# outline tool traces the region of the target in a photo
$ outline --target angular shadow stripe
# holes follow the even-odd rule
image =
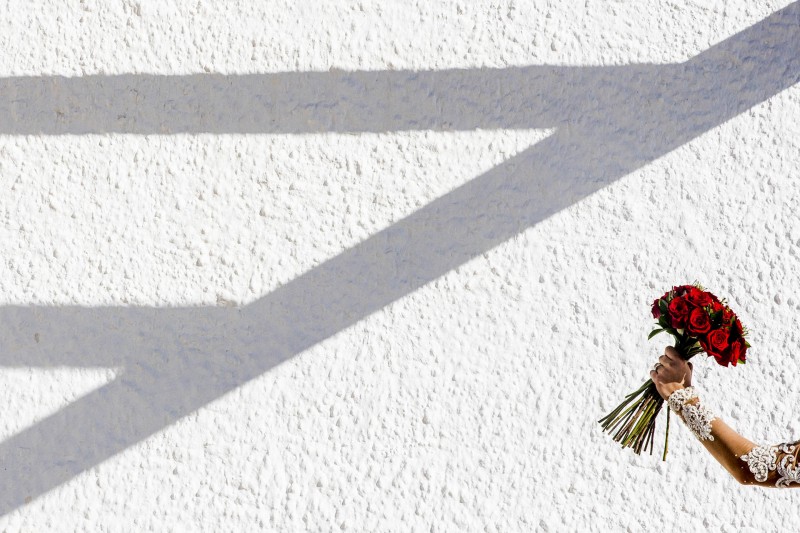
[[[800,4],[795,3],[686,62],[676,65],[569,69],[563,85],[554,84],[554,71],[532,69],[534,79],[517,87],[531,96],[550,91],[527,117],[559,125],[553,135],[241,309],[199,308],[51,308],[8,306],[0,310],[0,318],[8,327],[0,339],[0,365],[103,365],[124,367],[119,378],[0,444],[0,510],[4,513],[55,487],[298,354],[611,183],[800,81]],[[441,110],[448,118],[422,113],[407,103],[382,116],[376,107],[382,95],[369,95],[366,108],[376,111],[376,121],[335,113],[337,98],[354,99],[359,92],[333,93],[328,111],[302,118],[278,117],[265,121],[282,133],[319,131],[323,127],[340,127],[342,131],[386,131],[390,128],[413,129],[417,124],[475,126],[479,117],[488,117],[489,127],[504,127],[504,110],[491,97],[513,94],[509,86],[499,93],[468,86],[486,78],[478,71],[460,74],[465,85],[427,91],[456,99],[474,97],[475,116],[457,117],[454,110]],[[91,121],[104,132],[115,131],[106,111],[96,113]],[[288,109],[311,109],[309,96],[302,94]],[[202,124],[179,113],[174,119],[182,127]],[[77,133],[85,126],[77,117],[64,122]],[[518,117],[507,117],[512,128],[521,124]],[[220,130],[242,125],[235,119]],[[34,332],[41,334],[38,346],[32,341]],[[439,88],[431,72],[429,86]],[[343,83],[335,73],[334,84]]]

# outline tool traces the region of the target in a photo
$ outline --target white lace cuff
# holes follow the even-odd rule
[[[668,398],[669,407],[678,414],[680,414],[684,403],[693,398],[697,397],[694,387],[691,386],[675,390]]]
[[[689,387],[675,390],[669,397],[667,401],[670,409],[679,414],[692,432],[699,440],[715,440],[711,433],[712,428],[711,422],[718,417],[711,412],[705,405],[701,404],[694,387]],[[694,404],[688,403],[688,401],[696,398],[698,401]]]

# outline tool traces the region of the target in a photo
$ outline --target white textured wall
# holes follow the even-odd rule
[[[428,2],[133,2],[6,2],[0,3],[0,404],[0,529],[10,531],[539,531],[776,530],[798,521],[797,492],[741,487],[673,417],[667,462],[661,463],[665,415],[660,419],[653,456],[621,449],[595,422],[642,382],[669,338],[647,339],[650,301],[669,287],[696,279],[732,303],[752,333],[748,365],[729,369],[696,360],[694,383],[719,415],[748,439],[765,442],[800,438],[796,316],[800,307],[800,186],[800,5],[783,2]]]

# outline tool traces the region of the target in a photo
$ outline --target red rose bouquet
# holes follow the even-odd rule
[[[746,339],[748,332],[724,300],[719,299],[695,282],[691,285],[676,286],[654,301],[651,308],[653,318],[657,320],[658,327],[649,333],[648,339],[665,330],[675,337],[675,348],[685,361],[699,353],[704,352],[722,366],[746,364],[746,352],[750,345]],[[626,400],[598,422],[602,424],[604,431],[612,431],[618,426],[622,425],[613,438],[624,447],[632,447],[638,455],[649,443],[652,456],[652,443],[655,430],[655,422],[664,402],[652,380],[648,379],[638,390],[626,396]],[[668,408],[664,453],[661,460],[666,460],[669,425],[669,412]]]

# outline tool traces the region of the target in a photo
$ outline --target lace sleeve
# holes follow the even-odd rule
[[[784,488],[789,487],[800,487],[800,440],[770,445],[755,445],[745,454],[740,456],[741,461],[739,470],[742,484]],[[712,432],[712,421],[719,418],[700,401],[695,389],[691,386],[674,391],[667,400],[670,408],[678,414],[697,438],[702,441],[715,441]],[[729,444],[722,444],[726,449],[730,448]]]
[[[793,442],[787,442],[771,445],[757,445],[748,452],[740,457],[747,465],[749,472],[745,477],[744,484],[757,484],[782,488],[789,487],[791,482],[800,484],[800,469],[797,464],[800,459],[800,439]]]

